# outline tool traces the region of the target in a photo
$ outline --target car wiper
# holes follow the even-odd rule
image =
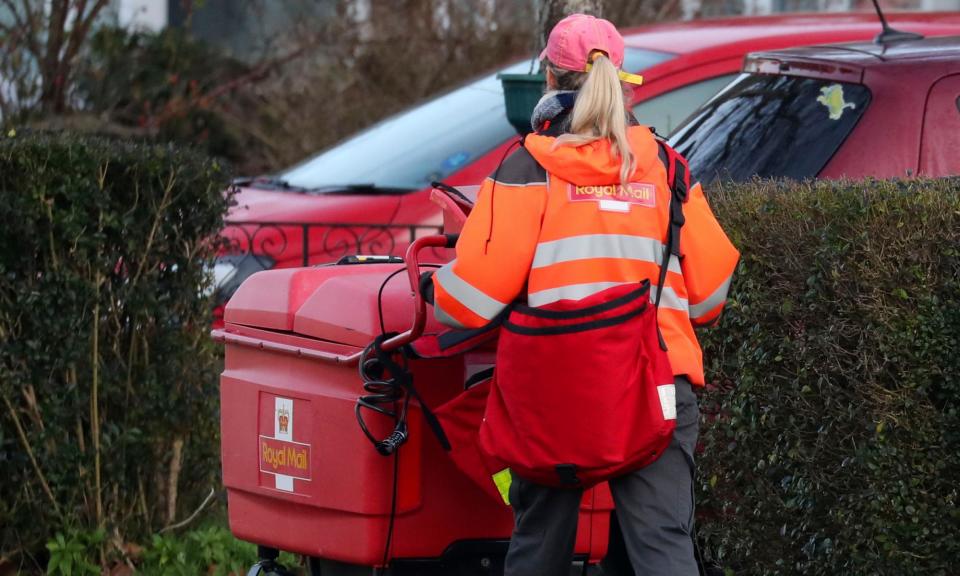
[[[379,186],[373,183],[358,183],[352,184],[325,185],[306,189],[307,193],[314,194],[350,194],[348,193],[361,194],[392,195],[405,194],[414,191],[414,188],[402,187],[391,187]]]
[[[366,194],[389,195],[405,194],[414,191],[414,188],[402,187],[387,187],[379,186],[373,183],[362,183],[327,185],[312,187],[297,185],[291,183],[283,178],[270,176],[263,176],[254,178],[239,178],[232,181],[235,186],[247,186],[270,190],[280,190],[313,194],[342,194],[347,193]]]
[[[260,176],[262,177],[234,179],[233,184],[240,186],[248,186],[260,189],[275,190],[282,190],[296,192],[308,192],[309,190],[305,187],[291,184],[286,180],[278,177],[266,176]]]

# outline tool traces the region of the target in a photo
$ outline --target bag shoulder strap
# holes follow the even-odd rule
[[[659,158],[664,165],[667,171],[668,183],[675,197],[686,203],[690,182],[689,168],[686,159],[682,156],[663,139],[656,137],[658,145]]]
[[[669,225],[660,269],[655,302],[655,308],[659,307],[670,262],[673,256],[680,258],[680,234],[685,221],[682,207],[688,198],[690,179],[689,170],[686,160],[662,139],[657,138],[660,159],[667,171],[668,184],[671,191],[671,197],[669,205]],[[658,335],[661,348],[667,350],[666,345],[658,326]]]

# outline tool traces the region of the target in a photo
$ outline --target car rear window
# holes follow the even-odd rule
[[[718,179],[746,180],[754,176],[802,179],[816,176],[839,148],[856,125],[870,103],[870,92],[865,86],[828,80],[789,76],[744,74],[700,108],[671,137],[670,142],[688,161],[694,175],[707,182]]]
[[[634,106],[633,113],[639,123],[654,128],[658,135],[669,135],[677,127],[682,124],[687,117],[739,75],[733,74],[711,78],[688,84],[640,102]]]
[[[368,185],[375,188],[416,190],[425,187],[432,181],[443,179],[476,160],[517,134],[506,118],[502,84],[493,74],[385,120],[364,131],[280,174],[279,178],[296,188],[336,190],[338,186]],[[628,47],[625,52],[624,70],[638,72],[675,57],[674,54]],[[532,62],[528,60],[503,69],[502,73],[520,74],[530,72]]]

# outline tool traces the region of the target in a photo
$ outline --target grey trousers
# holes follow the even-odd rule
[[[627,558],[635,573],[644,576],[695,576],[699,575],[692,538],[694,511],[693,497],[694,451],[698,434],[698,409],[696,397],[688,380],[682,377],[676,377],[677,425],[672,442],[658,460],[641,470],[613,479],[609,482],[615,505]],[[515,525],[506,559],[504,576],[569,576],[573,557],[579,508],[583,491],[548,487],[530,482],[514,475],[510,490],[510,499],[515,515]],[[609,558],[611,566],[604,565],[607,573],[616,571],[614,558]],[[613,554],[618,549],[616,543],[610,543]]]

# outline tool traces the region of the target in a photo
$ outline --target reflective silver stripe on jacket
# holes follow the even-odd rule
[[[597,282],[564,286],[540,291],[528,294],[528,302],[530,306],[539,307],[564,299],[578,300],[618,285],[626,284],[628,282]],[[688,303],[687,299],[679,297],[672,288],[668,287],[664,291],[660,304],[661,308],[678,310],[688,312]],[[651,286],[650,302],[655,302],[657,291],[657,286]]]
[[[682,298],[670,287],[665,287],[663,292],[659,306],[660,308],[678,310],[689,314],[689,304],[687,298]],[[651,292],[650,296],[651,302],[656,302],[658,290],[658,286],[651,286]]]
[[[456,275],[452,268],[457,260],[453,260],[439,269],[436,273],[436,277],[443,288],[450,296],[477,315],[489,321],[498,315],[507,305],[488,295]],[[447,312],[443,310],[443,315],[450,316]]]
[[[595,258],[612,258],[644,261],[660,265],[662,261],[664,246],[660,241],[647,237],[616,234],[591,234],[570,237],[542,243],[537,246],[531,269],[541,268],[558,263]],[[682,273],[678,258],[672,256],[668,270],[677,273]]]
[[[725,303],[732,278],[732,274],[710,295],[703,301],[694,305],[690,306],[690,312],[691,320],[696,320],[704,316],[721,304]]]
[[[463,324],[451,316],[446,312],[437,301],[434,306],[434,316],[437,321],[447,326],[457,329],[464,329],[465,327]]]

